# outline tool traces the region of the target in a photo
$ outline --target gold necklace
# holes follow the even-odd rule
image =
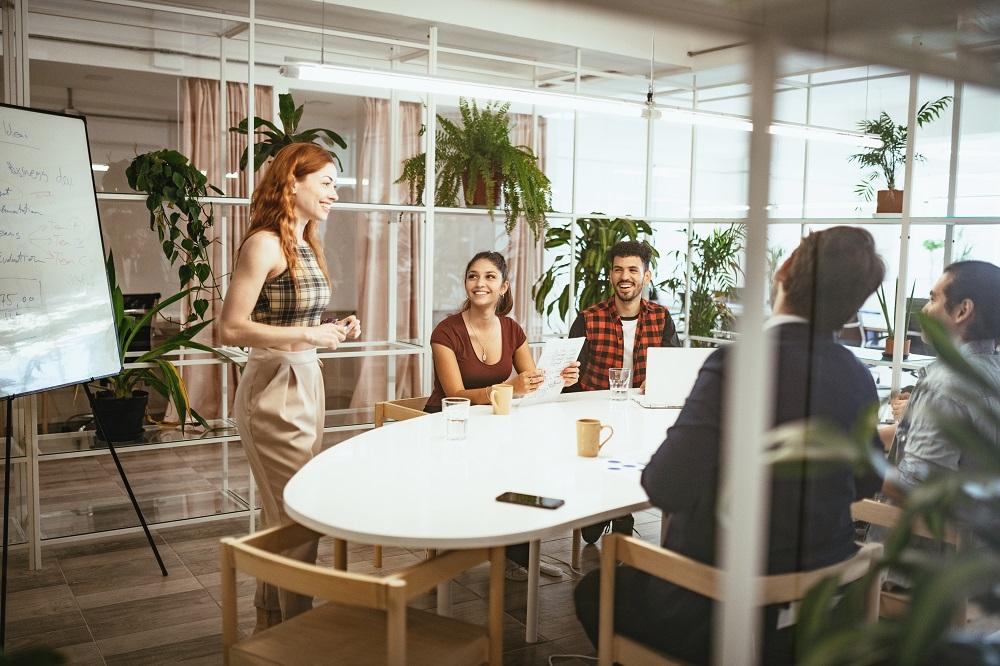
[[[469,320],[468,327],[472,334],[475,339],[482,349],[481,361],[485,364],[487,356],[487,351],[485,346],[480,340],[475,328]]]

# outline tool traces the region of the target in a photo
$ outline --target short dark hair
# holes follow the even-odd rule
[[[858,227],[838,226],[812,233],[802,240],[778,272],[784,292],[786,306],[792,313],[807,318],[817,333],[827,333],[839,330],[858,310],[884,279],[885,265],[877,253],[873,236],[867,231]]]
[[[613,264],[615,258],[632,257],[639,257],[643,263],[644,271],[650,270],[652,255],[652,248],[647,242],[643,241],[626,240],[617,242],[607,253],[607,260],[608,264]]]
[[[974,303],[973,316],[966,334],[968,340],[995,339],[1000,338],[1000,267],[986,261],[971,260],[952,263],[944,269],[944,273],[952,276],[944,290],[946,309],[951,310],[967,298]]]
[[[509,269],[506,261],[502,254],[492,251],[481,251],[473,256],[467,264],[463,278],[463,282],[473,264],[480,259],[485,259],[491,262],[497,269],[500,272],[502,281],[509,283]],[[512,287],[508,286],[507,291],[500,297],[494,310],[498,316],[503,316],[509,314],[513,308],[513,304]],[[468,310],[471,306],[467,298],[461,308],[461,312]]]

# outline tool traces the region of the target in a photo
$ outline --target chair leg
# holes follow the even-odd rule
[[[579,572],[581,564],[581,553],[582,533],[580,529],[574,529],[572,533],[571,567]]]
[[[604,537],[602,544],[599,595],[598,666],[612,666],[614,657],[614,622],[615,572],[617,544],[619,536],[615,534],[609,534]]]
[[[383,551],[381,545],[375,545],[374,548],[373,564],[375,568],[382,568],[383,564]]]
[[[341,539],[334,539],[334,569],[342,571],[347,571],[347,542]]]

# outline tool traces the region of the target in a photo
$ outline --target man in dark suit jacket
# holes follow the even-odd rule
[[[849,432],[878,399],[871,375],[850,351],[835,342],[832,335],[855,313],[884,277],[884,267],[869,233],[859,228],[837,227],[813,233],[803,241],[775,275],[774,313],[765,334],[775,337],[776,373],[773,425],[809,418],[821,418]],[[730,351],[722,347],[707,359],[679,417],[643,472],[642,483],[653,505],[672,516],[664,547],[702,562],[715,566],[721,429],[728,406],[722,400]],[[775,574],[814,569],[842,561],[857,552],[849,505],[857,498],[871,495],[879,488],[879,478],[855,479],[850,467],[816,470],[803,465],[802,474],[776,476],[771,482],[767,574]],[[618,567],[616,581],[615,625],[618,632],[687,661],[706,664],[711,658],[713,603],[708,599],[628,567]],[[792,657],[791,628],[780,608],[769,607],[764,614],[764,663],[791,663]],[[594,571],[583,578],[576,591],[577,615],[596,646],[599,572]],[[873,446],[881,449],[877,436],[873,436]]]

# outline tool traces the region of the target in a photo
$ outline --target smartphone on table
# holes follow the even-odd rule
[[[544,497],[535,495],[519,493],[508,491],[497,496],[496,501],[549,509],[557,509],[565,503],[563,499]]]

